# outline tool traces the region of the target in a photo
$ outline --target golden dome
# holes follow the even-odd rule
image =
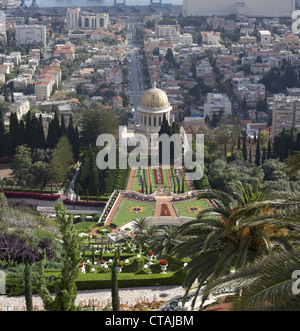
[[[140,107],[145,109],[162,110],[170,107],[170,105],[168,97],[164,91],[160,89],[157,88],[155,83],[154,83],[152,88],[146,91],[143,95],[141,99]]]

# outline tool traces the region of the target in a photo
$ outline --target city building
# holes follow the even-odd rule
[[[180,33],[180,26],[178,23],[175,25],[162,25],[156,24],[155,27],[155,34],[156,38],[161,38],[170,37],[174,35],[179,35]]]
[[[64,60],[69,60],[73,61],[75,57],[75,50],[74,45],[70,44],[64,44],[60,45],[56,45],[54,50],[53,52],[53,56],[58,59],[63,61]]]
[[[275,95],[273,102],[273,112],[272,127],[272,131],[273,137],[281,133],[283,129],[300,128],[300,97],[295,97],[280,95]]]
[[[272,39],[272,35],[270,31],[266,30],[259,30],[259,36],[261,45],[262,44],[270,44]]]
[[[90,13],[84,14],[81,17],[81,29],[93,30],[96,29],[104,29],[104,30],[108,28],[109,20],[109,15],[106,13],[100,13],[98,14],[92,13],[88,12]]]
[[[232,116],[232,105],[227,95],[226,94],[222,94],[208,93],[206,102],[204,105],[204,117],[205,119],[207,115],[211,120],[213,118],[214,114],[218,116],[221,112],[225,118]]]
[[[6,16],[4,11],[0,10],[0,38],[6,40]]]
[[[16,27],[16,39],[17,45],[40,44],[41,44],[46,47],[46,26],[44,25],[19,25],[17,26]]]
[[[48,100],[52,92],[52,85],[50,80],[40,80],[35,83],[35,90],[36,100],[39,101],[43,101]]]
[[[30,103],[28,100],[24,99],[19,99],[12,103],[9,107],[9,112],[13,112],[16,113],[19,120],[22,119],[23,116],[27,114],[30,109]]]
[[[208,31],[202,31],[201,34],[202,38],[202,42],[203,44],[212,45],[219,45],[220,41],[220,32]]]
[[[212,0],[208,1],[192,0],[183,0],[183,17],[196,16],[218,16],[225,17],[231,14],[235,14],[240,16],[245,15],[249,17],[287,17],[291,18],[292,13],[295,9],[295,0],[245,0],[239,2],[235,0]]]
[[[81,20],[80,22],[81,16],[80,18],[81,11],[80,7],[69,7],[67,10],[67,29],[70,30],[75,30],[79,29],[80,25]]]

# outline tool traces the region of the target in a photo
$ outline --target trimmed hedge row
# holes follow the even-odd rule
[[[10,198],[23,199],[21,198],[32,199],[42,200],[53,201],[57,200],[62,197],[59,195],[45,195],[40,193],[22,192],[9,192],[0,190],[0,192],[4,194],[7,198]]]
[[[11,187],[5,187],[1,188],[1,191],[12,192],[22,192],[37,193],[41,193],[41,188],[29,188]],[[43,189],[43,194],[54,194],[58,193],[58,190],[47,190]]]
[[[119,288],[141,287],[162,286],[172,286],[181,285],[183,281],[183,276],[182,272],[170,273],[165,274],[148,274],[120,273],[118,277],[118,282]],[[111,273],[106,273],[101,274],[97,273],[98,274],[91,274],[79,275],[78,279],[76,282],[77,290],[79,291],[90,290],[107,289],[111,288]],[[6,281],[6,292],[7,296],[20,296],[24,295],[24,280],[20,278],[8,278]],[[50,281],[47,286],[50,292],[54,292],[54,281]],[[37,289],[34,284],[32,290],[33,294],[37,294]]]

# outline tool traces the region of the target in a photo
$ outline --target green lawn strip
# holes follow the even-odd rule
[[[177,215],[178,215],[186,217],[196,218],[198,213],[199,212],[190,212],[186,209],[193,206],[196,207],[200,207],[202,210],[209,207],[206,201],[205,200],[201,200],[193,199],[195,200],[185,201],[181,202],[173,203],[173,205],[176,211]]]
[[[142,189],[142,186],[139,181],[139,172],[137,168],[135,171],[133,185],[131,190],[134,192],[137,192]]]
[[[118,227],[124,224],[134,220],[138,218],[144,217],[148,217],[152,216],[153,212],[152,209],[155,209],[155,204],[153,203],[144,203],[138,200],[136,201],[128,199],[123,199],[118,211],[115,216],[113,220],[113,223]],[[146,210],[142,213],[138,213],[130,212],[130,207],[142,207]]]
[[[87,232],[85,233],[89,232],[94,228],[100,226],[100,223],[94,222],[80,222],[82,223],[78,223],[74,225],[75,229],[79,232]]]

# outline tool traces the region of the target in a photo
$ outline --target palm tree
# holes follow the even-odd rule
[[[300,311],[299,281],[297,279],[300,273],[300,250],[299,248],[292,252],[290,251],[272,254],[261,260],[256,260],[253,264],[241,269],[236,272],[213,282],[206,287],[203,294],[204,298],[203,303],[207,295],[213,291],[226,288],[233,288],[243,295],[236,295],[233,301],[232,309],[239,311]]]
[[[236,227],[236,229],[254,228],[255,229],[264,228],[266,236],[272,234],[272,239],[270,249],[270,254],[259,259],[255,259],[247,265],[237,270],[235,274],[219,278],[211,281],[205,289],[203,300],[213,291],[221,288],[235,287],[237,293],[243,293],[235,299],[234,309],[239,310],[289,310],[300,309],[300,301],[292,292],[292,275],[295,270],[300,270],[300,261],[299,257],[300,249],[300,192],[294,191],[288,191],[279,193],[287,198],[284,200],[271,200],[250,204],[244,208],[252,210],[255,208],[262,210],[262,208],[270,210],[266,213],[261,213],[252,217],[243,219]],[[280,245],[284,250],[277,249]],[[264,240],[268,239],[264,235]]]
[[[153,251],[161,257],[165,257],[173,253],[174,249],[180,242],[179,233],[178,235],[179,228],[176,226],[165,226],[162,228],[157,230],[155,236],[151,238],[148,242],[149,246],[151,247]]]
[[[268,196],[268,189],[260,189],[256,182],[251,185],[238,183],[232,186],[232,195],[223,192],[213,191],[204,193],[199,195],[198,199],[209,199],[215,202],[216,207],[202,210],[199,214],[197,219],[184,225],[179,229],[179,233],[182,243],[177,246],[175,250],[179,257],[185,257],[190,256],[192,260],[187,267],[187,273],[183,285],[187,290],[186,295],[197,279],[198,283],[198,291],[210,277],[213,279],[229,274],[232,269],[239,269],[250,263],[254,262],[258,258],[268,255],[275,247],[285,247],[289,248],[286,238],[287,231],[283,231],[280,227],[268,226],[261,224],[253,225],[248,223],[244,225],[244,221],[251,218],[269,214],[268,206],[263,205],[259,207],[246,209],[248,205],[264,201]],[[239,214],[242,209],[245,212]]]
[[[296,152],[296,153],[285,160],[285,164],[282,169],[282,170],[287,172],[288,179],[294,176],[300,169],[300,152]]]
[[[147,218],[138,218],[140,219],[136,219],[133,223],[133,231],[134,233],[138,233],[146,231],[149,227],[149,222],[145,219]]]

